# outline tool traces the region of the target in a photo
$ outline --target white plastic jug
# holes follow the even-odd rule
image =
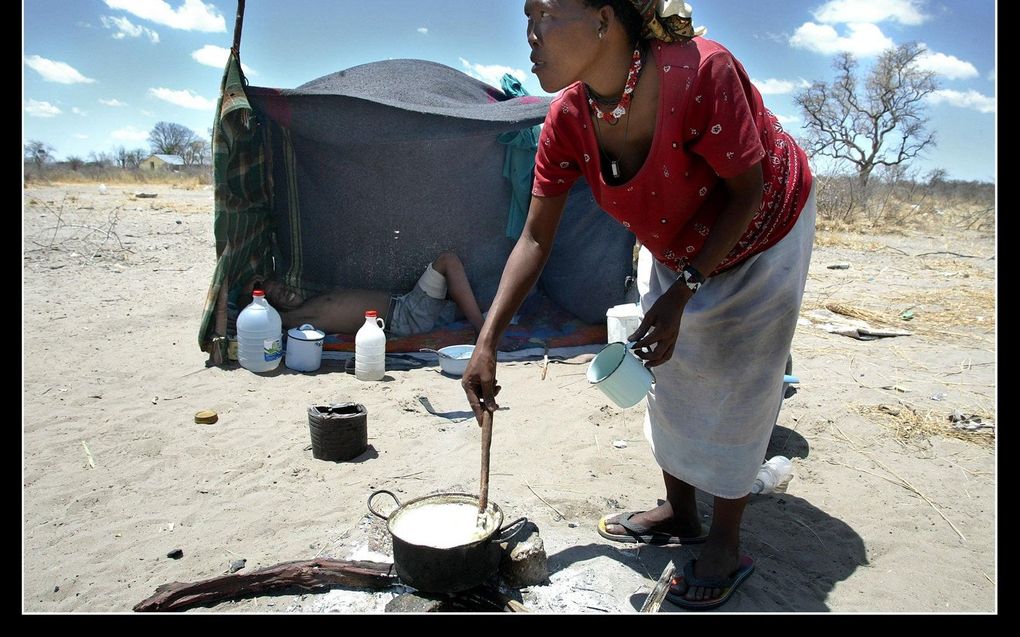
[[[260,373],[274,370],[279,366],[282,356],[282,323],[279,313],[268,303],[262,290],[254,290],[252,303],[243,309],[236,320],[238,360],[241,366],[253,372]]]
[[[375,310],[365,311],[365,323],[358,331],[355,338],[355,375],[358,380],[369,381],[375,381],[382,380],[385,374],[385,357],[386,339],[384,331],[385,323],[377,314]]]
[[[622,342],[627,342],[629,336],[637,330],[643,317],[640,304],[634,303],[616,305],[606,311],[607,327],[607,343]]]

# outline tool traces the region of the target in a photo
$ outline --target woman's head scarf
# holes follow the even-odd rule
[[[668,42],[685,41],[698,36],[704,35],[708,30],[704,27],[694,27],[692,23],[692,9],[691,5],[681,0],[630,0],[631,4],[637,9],[644,21],[644,26],[641,37],[645,39],[656,39]]]

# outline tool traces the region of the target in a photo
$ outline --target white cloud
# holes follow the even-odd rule
[[[988,74],[987,79],[990,81],[995,82],[996,80],[996,69],[993,68]]]
[[[794,124],[799,124],[802,120],[797,116],[786,116],[774,113],[773,113],[780,123],[785,127],[789,127]]]
[[[200,0],[184,0],[183,5],[175,9],[163,0],[103,0],[110,9],[122,10],[139,18],[176,29],[206,32],[226,32],[225,19],[214,5],[204,3]]]
[[[84,76],[78,71],[66,63],[50,60],[37,55],[33,55],[25,58],[25,64],[40,74],[44,80],[64,84],[87,83],[94,83],[95,80]]]
[[[970,63],[953,56],[929,51],[924,51],[916,60],[917,66],[922,69],[931,71],[950,79],[966,79],[980,76],[978,70]]]
[[[226,65],[229,55],[229,49],[212,45],[205,45],[202,48],[192,52],[191,57],[199,63],[208,66],[222,70]],[[253,69],[242,62],[242,69],[245,74],[251,76],[257,75]]]
[[[154,118],[156,116],[154,112],[147,110],[142,110],[140,111],[142,115],[146,116],[147,117],[152,117]]]
[[[147,140],[150,132],[139,130],[133,126],[128,126],[114,131],[109,135],[116,140],[138,142]]]
[[[788,94],[799,88],[808,87],[810,83],[802,79],[798,81],[783,80],[772,78],[763,81],[757,80],[752,78],[752,82],[763,95],[774,94]]]
[[[128,105],[120,101],[115,98],[111,99],[105,99],[99,98],[99,103],[106,106],[115,107],[123,107]]]
[[[965,92],[947,89],[942,89],[935,92],[928,96],[928,100],[934,104],[948,103],[953,106],[975,110],[982,113],[994,113],[996,110],[996,101],[994,97],[986,96],[973,90],[969,90]]]
[[[928,16],[922,13],[922,3],[918,0],[869,0],[865,3],[858,0],[831,0],[812,12],[815,19],[824,23],[843,23],[860,22],[875,23],[885,21],[891,21],[913,26],[919,25],[927,20]]]
[[[89,136],[85,134],[77,133],[73,135],[74,138],[83,140],[89,138]]]
[[[198,110],[214,110],[217,101],[202,97],[187,89],[183,90],[175,90],[161,87],[159,88],[150,88],[148,93],[152,96],[170,103],[186,108]]]
[[[100,18],[101,22],[105,28],[117,30],[112,37],[115,39],[123,39],[127,37],[136,38],[146,35],[154,45],[159,42],[159,37],[158,33],[149,28],[134,24],[126,18],[101,16]]]
[[[87,116],[87,112],[77,107],[72,107],[71,112],[78,115],[83,116]]]
[[[428,34],[428,28],[424,27],[417,28],[417,32],[421,34],[426,35]]]
[[[25,113],[32,117],[45,118],[49,118],[54,117],[62,112],[59,108],[45,101],[39,101],[32,99],[28,99],[24,107]]]
[[[858,57],[874,56],[895,45],[893,41],[882,33],[878,26],[868,23],[848,23],[849,35],[841,36],[833,27],[808,22],[799,27],[790,39],[791,46],[829,55],[847,51]]]
[[[756,40],[764,40],[774,42],[780,44],[786,44],[789,37],[781,33],[771,32],[767,32],[763,33],[755,33],[751,34],[751,37]]]
[[[467,70],[468,75],[481,80],[497,88],[501,86],[501,79],[504,74],[509,73],[513,75],[520,80],[523,81],[528,77],[523,70],[517,69],[513,69],[509,67],[500,65],[485,65],[472,63],[461,57],[460,61]]]

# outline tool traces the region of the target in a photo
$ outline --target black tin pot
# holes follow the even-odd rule
[[[501,560],[501,533],[527,520],[523,517],[502,528],[503,514],[499,506],[490,501],[487,505],[486,514],[492,521],[492,532],[484,538],[469,543],[448,548],[439,548],[411,543],[394,533],[394,523],[405,512],[413,508],[432,504],[463,503],[478,507],[478,496],[459,493],[443,493],[420,497],[402,504],[392,492],[379,489],[368,498],[368,508],[375,515],[385,520],[392,539],[394,563],[397,574],[403,583],[420,591],[430,593],[455,593],[471,589],[483,583],[497,571]],[[397,505],[397,509],[387,515],[382,514],[373,507],[373,499],[382,494],[390,496]]]

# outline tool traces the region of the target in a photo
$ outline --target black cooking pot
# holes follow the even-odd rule
[[[527,520],[521,518],[504,527],[500,527],[504,516],[501,509],[491,501],[487,504],[485,515],[487,519],[484,528],[492,529],[485,537],[469,543],[446,548],[439,548],[411,543],[394,533],[394,527],[402,515],[419,507],[441,504],[469,504],[478,509],[478,496],[459,493],[443,493],[421,497],[401,504],[394,494],[386,490],[380,490],[371,494],[368,500],[368,508],[375,515],[385,520],[392,539],[394,563],[398,576],[403,583],[420,591],[432,593],[454,593],[464,591],[480,585],[497,571],[501,557],[501,549],[499,543],[506,538],[499,537],[507,530]],[[373,508],[373,499],[382,494],[391,496],[398,508],[386,516]]]

